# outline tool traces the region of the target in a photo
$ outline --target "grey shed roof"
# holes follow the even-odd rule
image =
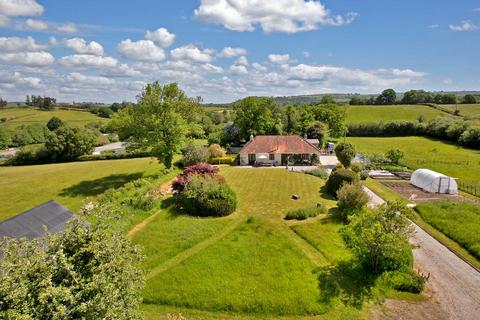
[[[64,230],[66,223],[74,214],[74,213],[53,200],[51,200],[36,207],[0,223],[0,239],[4,237],[20,238],[25,237],[31,240],[43,236],[45,233],[44,225],[50,233],[57,233]]]

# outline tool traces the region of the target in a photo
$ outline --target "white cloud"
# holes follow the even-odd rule
[[[288,63],[288,62],[290,58],[289,54],[269,54],[268,57],[269,61],[275,64],[283,64]]]
[[[357,15],[356,13],[349,13],[344,16],[332,16],[329,10],[319,1],[289,0],[266,1],[262,0],[201,0],[200,5],[195,11],[195,16],[205,22],[222,25],[228,29],[236,31],[254,31],[256,25],[260,25],[264,32],[281,32],[292,33],[317,29],[322,25],[331,25],[338,26],[351,23]]]
[[[223,68],[222,68],[219,66],[213,65],[209,63],[202,65],[202,68],[206,71],[210,73],[223,73]]]
[[[18,72],[12,72],[14,73],[0,71],[0,88],[8,89],[10,90],[18,88],[39,88],[42,86],[42,82],[40,78],[34,77],[29,77],[25,76]]]
[[[451,85],[453,82],[453,80],[449,78],[442,80],[442,83],[446,85]]]
[[[439,24],[430,24],[432,25],[428,25],[427,28],[434,29],[434,28],[438,28],[439,26]]]
[[[64,40],[64,46],[80,54],[90,54],[100,56],[104,54],[104,50],[102,46],[98,42],[92,41],[88,44],[84,39],[80,38],[70,38],[72,39]]]
[[[449,24],[449,28],[453,31],[472,31],[479,30],[479,27],[473,23],[469,21],[462,21],[461,23],[457,25]]]
[[[111,77],[133,77],[142,76],[141,72],[138,71],[132,68],[126,64],[119,64],[119,65],[112,67],[107,67],[103,68],[101,72],[102,76]]]
[[[209,63],[212,59],[211,50],[207,49],[201,50],[193,45],[190,44],[185,46],[173,49],[170,53],[173,59],[178,60],[185,60],[193,62],[204,63]]]
[[[6,16],[16,17],[17,16],[37,16],[42,14],[44,9],[42,5],[38,4],[35,0],[0,0],[0,13]]]
[[[52,36],[50,37],[49,38],[49,44],[52,46],[56,46],[57,44],[58,43],[56,38]]]
[[[163,49],[155,45],[154,41],[148,40],[144,40],[134,41],[127,39],[122,41],[118,44],[117,49],[122,56],[129,59],[133,60],[142,61],[160,61],[165,59],[165,53]]]
[[[76,54],[74,55],[66,56],[59,59],[59,63],[63,66],[67,68],[85,68],[94,67],[98,68],[111,67],[116,67],[118,62],[115,58],[91,55],[81,54]]]
[[[239,65],[233,64],[235,65],[231,65],[229,69],[232,72],[238,74],[247,74],[248,72],[248,71],[244,65]]]
[[[225,58],[229,58],[239,56],[246,55],[247,53],[246,49],[242,48],[224,47],[220,53],[219,52],[218,57]]]
[[[37,52],[28,52],[6,53],[0,54],[0,62],[10,64],[14,64],[30,66],[38,66],[36,67],[51,65],[54,61],[54,57],[50,53],[43,51]]]
[[[303,54],[304,57],[309,58],[311,55],[312,54],[308,51],[304,51]]]
[[[160,28],[153,31],[147,31],[145,35],[145,38],[152,41],[157,45],[161,47],[168,47],[172,45],[174,43],[175,39],[175,34],[174,34],[170,32],[165,28]]]
[[[66,76],[67,83],[68,82],[72,82],[89,85],[109,85],[115,83],[115,80],[107,78],[108,77],[96,76],[85,75],[78,73],[71,73]]]
[[[48,24],[45,22],[40,20],[28,19],[25,22],[25,27],[30,30],[37,31],[43,31],[47,29],[48,29]]]
[[[252,62],[252,67],[256,70],[260,72],[264,72],[267,71],[267,67],[264,66],[256,62],[254,62],[253,64]]]
[[[5,52],[5,51],[9,52],[28,51],[38,51],[45,50],[47,46],[38,43],[30,36],[26,38],[16,37],[0,37],[0,52]]]
[[[246,65],[244,66],[248,65],[248,61],[246,57],[244,56],[240,56],[235,62],[235,64],[240,65]]]
[[[55,27],[56,31],[62,33],[66,33],[70,34],[77,33],[78,31],[77,27],[75,24],[71,23],[65,23],[67,24],[62,24]]]

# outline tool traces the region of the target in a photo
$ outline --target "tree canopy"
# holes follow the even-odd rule
[[[187,132],[187,124],[193,122],[199,110],[200,98],[189,98],[175,83],[168,84],[163,86],[156,82],[147,85],[138,96],[138,102],[136,106],[128,106],[119,112],[114,118],[111,125],[118,130],[121,138],[128,138],[130,148],[148,150],[161,162],[169,169],[172,165],[174,156],[179,150]]]
[[[0,261],[0,319],[139,319],[138,308],[141,301],[141,289],[144,283],[143,274],[140,267],[141,255],[136,247],[132,247],[124,235],[110,230],[106,216],[112,219],[112,212],[108,207],[96,208],[95,223],[88,225],[81,217],[73,217],[63,232],[55,235],[50,234],[40,239],[29,241],[25,239],[5,239],[1,245],[3,257]]]

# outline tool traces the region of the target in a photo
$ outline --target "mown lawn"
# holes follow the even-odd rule
[[[376,296],[374,284],[366,280],[351,261],[351,254],[345,247],[338,231],[342,226],[323,215],[297,224],[287,223],[283,218],[287,211],[320,203],[329,208],[335,207],[335,201],[320,191],[324,183],[320,178],[279,169],[252,169],[223,166],[220,172],[237,194],[238,204],[237,211],[227,218],[196,218],[177,214],[172,207],[165,208],[145,227],[134,236],[133,241],[144,249],[146,256],[143,266],[147,272],[147,283],[144,292],[144,314],[149,319],[168,319],[168,314],[180,314],[197,319],[273,319],[283,317],[290,319],[309,318],[314,315],[318,319],[363,319],[369,308],[364,305]],[[300,195],[300,200],[291,200],[292,193]]]
[[[40,124],[46,124],[54,115],[72,126],[77,126],[81,127],[90,122],[101,122],[108,121],[108,119],[99,117],[89,112],[70,110],[62,110],[58,109],[50,111],[42,111],[37,109],[24,107],[26,108],[8,108],[0,110],[0,118],[5,118],[10,119],[0,125],[10,129],[13,129],[21,125]]]
[[[377,138],[363,138],[351,137],[347,140],[355,145],[357,150],[363,153],[369,154],[376,153],[384,153],[390,149],[394,148],[399,149],[404,152],[409,167],[413,169],[422,168],[428,168],[459,179],[459,182],[474,185],[479,185],[480,179],[480,150],[467,149],[456,145],[432,139],[421,137],[399,137]]]
[[[443,201],[441,202],[434,202],[421,204],[416,207],[417,213],[427,222],[458,243],[478,259],[480,259],[480,206],[476,204],[464,202],[453,202]]]
[[[45,201],[52,199],[61,203],[73,211],[77,211],[81,206],[84,199],[88,197],[95,197],[110,188],[118,188],[130,181],[146,176],[159,175],[163,167],[153,158],[113,160],[82,162],[12,167],[0,167],[0,201],[1,205],[0,214],[0,221],[29,209]]]
[[[422,115],[428,120],[433,119],[438,116],[446,116],[448,113],[429,107],[422,105],[394,105],[390,106],[346,106],[347,118],[347,123],[356,123],[383,122],[398,120],[408,120],[415,121]]]

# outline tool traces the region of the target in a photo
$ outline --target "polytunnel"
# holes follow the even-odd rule
[[[458,194],[458,188],[456,180],[453,178],[437,172],[427,169],[418,169],[413,172],[411,176],[410,183],[413,185],[418,187],[427,192],[433,193],[452,194]]]

